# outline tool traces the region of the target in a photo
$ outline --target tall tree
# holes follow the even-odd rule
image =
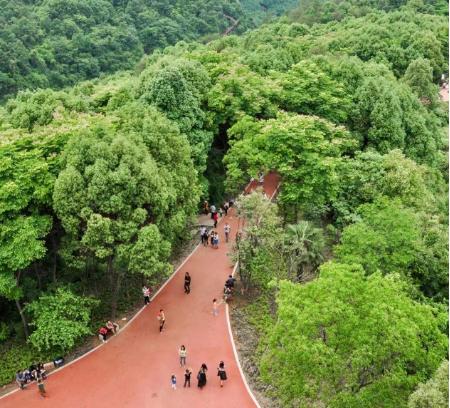
[[[343,156],[355,148],[356,142],[344,128],[335,126],[329,122],[316,117],[279,113],[278,118],[258,122],[245,119],[238,123],[230,130],[235,140],[230,141],[231,147],[225,159],[230,184],[241,185],[248,175],[255,177],[259,171],[275,170],[282,176],[282,187],[279,199],[282,202],[307,211],[323,213],[327,205],[336,194],[338,188],[337,167]]]
[[[157,165],[140,138],[126,138],[106,126],[85,133],[78,139],[70,141],[65,151],[65,168],[60,174],[55,185],[54,196],[54,207],[67,233],[80,243],[81,254],[92,254],[105,268],[106,274],[110,281],[112,297],[111,304],[111,315],[115,316],[119,291],[122,280],[131,264],[133,270],[151,276],[168,273],[170,267],[166,261],[170,251],[170,244],[160,234],[156,225],[149,225],[157,214],[157,210],[167,199],[166,184],[159,173]],[[151,262],[155,257],[159,259],[158,263]]]
[[[301,221],[297,224],[286,226],[284,241],[284,255],[285,257],[290,279],[294,281],[305,281],[312,278],[311,274],[313,273],[323,260],[323,254],[325,243],[322,230],[313,226],[309,221]]]
[[[276,387],[276,393],[285,407],[306,406],[358,407],[372,407],[376,406],[393,407],[404,406],[409,394],[419,382],[429,377],[439,365],[447,352],[447,339],[441,328],[446,318],[439,309],[413,301],[405,291],[405,284],[395,276],[383,277],[378,273],[366,278],[361,266],[327,263],[321,267],[319,278],[305,285],[281,282],[277,298],[278,307],[276,324],[272,327],[262,360],[261,371],[263,379]]]

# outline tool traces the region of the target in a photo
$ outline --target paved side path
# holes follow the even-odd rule
[[[47,398],[40,397],[34,383],[25,390],[16,392],[0,400],[0,408],[39,407],[90,408],[117,407],[160,408],[246,408],[255,407],[242,379],[233,352],[232,343],[228,331],[224,304],[219,307],[219,316],[212,317],[212,298],[220,299],[225,280],[232,270],[232,265],[227,255],[231,248],[231,244],[224,244],[223,221],[218,225],[221,242],[217,250],[200,246],[195,250],[171,280],[147,307],[115,337],[111,337],[108,343],[81,359],[50,376],[46,382]],[[190,389],[182,389],[184,369],[179,368],[178,349],[182,343],[187,347],[187,365],[193,371]],[[197,388],[196,375],[201,363],[206,363],[209,369],[207,376],[207,385],[201,390]],[[217,373],[217,366],[220,360],[225,361],[228,378],[224,388],[220,388]],[[264,188],[267,195],[271,196],[275,191],[278,181],[275,175],[270,175],[265,178]],[[160,335],[156,316],[160,308],[165,310],[167,324]],[[185,295],[183,289],[184,275],[187,270],[192,275],[191,294]],[[238,223],[233,209],[225,219],[230,223],[234,237]],[[174,373],[177,377],[177,390],[171,390],[170,377]],[[257,186],[255,181],[250,187]]]

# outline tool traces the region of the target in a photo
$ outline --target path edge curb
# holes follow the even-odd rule
[[[226,304],[226,318],[230,341],[232,346],[234,357],[242,379],[247,391],[254,403],[257,408],[262,408],[258,401],[250,387],[247,381],[247,379],[241,365],[234,338],[231,326],[230,315],[229,310],[229,306],[230,305]],[[233,268],[232,275],[234,276],[238,266],[238,262],[237,261]]]

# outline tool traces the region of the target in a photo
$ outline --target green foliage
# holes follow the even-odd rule
[[[278,238],[282,233],[281,224],[277,212],[277,206],[273,203],[259,191],[255,191],[248,195],[244,195],[240,196],[236,204],[238,214],[245,219],[245,224],[239,232],[239,237],[236,241],[233,256],[233,260],[239,262],[239,273],[240,279],[245,289],[256,287],[262,289],[267,289],[269,282],[273,279],[281,279],[286,277],[284,270],[282,255],[282,246]]]
[[[137,240],[131,251],[129,269],[133,272],[140,272],[145,276],[152,278],[154,283],[156,281],[153,275],[157,275],[168,276],[171,271],[171,266],[164,260],[167,260],[171,251],[171,247],[169,242],[163,240],[159,231],[155,225],[150,225],[145,227],[144,227],[139,231]]]
[[[322,262],[325,242],[322,230],[313,226],[309,221],[300,221],[298,224],[288,225],[285,230],[284,247],[284,255],[286,259],[286,264],[289,274],[290,280],[295,281],[304,281],[309,279],[311,275]]]
[[[379,271],[386,273],[407,271],[413,262],[420,244],[420,235],[419,216],[415,211],[403,207],[397,202],[391,202],[387,200],[382,200],[371,204],[365,204],[360,207],[358,213],[361,220],[345,228],[342,235],[341,243],[336,249],[336,256],[341,262],[350,264],[354,263],[361,264],[368,273]]]
[[[301,208],[308,209],[315,207],[321,209],[337,192],[338,182],[336,169],[338,164],[342,159],[342,155],[354,147],[355,143],[350,134],[343,128],[336,126],[320,118],[280,113],[277,118],[266,121],[252,122],[245,119],[234,126],[230,131],[235,140],[230,141],[231,147],[225,159],[230,185],[239,185],[249,176],[255,176],[262,170],[274,169],[281,175],[282,181],[280,201],[291,204],[298,203]]]
[[[225,63],[217,64],[213,75],[216,76],[214,85],[208,94],[208,109],[214,113],[214,118],[217,126],[228,124],[232,124],[246,115],[254,117],[267,118],[274,117],[276,113],[276,106],[273,100],[279,88],[274,81],[269,78],[261,76],[251,71],[248,67],[240,65],[230,65],[229,61]]]
[[[260,23],[264,18],[279,14],[296,4],[291,0],[270,2],[263,8],[254,6],[254,1],[202,0],[150,1],[140,0],[121,2],[102,0],[89,0],[81,2],[76,0],[18,1],[12,2],[1,0],[0,6],[0,93],[4,97],[20,90],[50,87],[59,88],[106,73],[132,68],[145,52],[150,53],[156,49],[172,45],[183,39],[188,40],[198,39],[213,33],[218,34],[224,33],[232,24],[233,19],[240,21],[234,31],[241,32]],[[37,113],[42,118],[47,115]]]
[[[305,1],[299,13],[238,36],[219,36],[237,20],[233,33],[237,35],[294,2],[266,0],[262,9],[255,0],[123,1],[90,0],[86,1],[0,2],[0,93],[5,97],[27,88],[0,108],[0,288],[2,316],[16,336],[26,335],[28,314],[22,305],[65,285],[101,301],[94,318],[103,320],[111,305],[112,314],[133,297],[142,280],[157,284],[170,272],[169,255],[188,232],[201,197],[217,204],[228,194],[236,194],[258,172],[278,171],[282,181],[279,197],[280,211],[259,193],[239,199],[238,209],[247,217],[232,257],[240,260],[243,287],[268,296],[281,278],[303,283],[300,296],[289,303],[308,302],[300,330],[276,332],[278,344],[262,330],[261,351],[293,351],[280,366],[275,358],[274,390],[295,406],[321,404],[329,406],[406,406],[408,395],[435,370],[442,339],[435,333],[437,311],[409,300],[446,302],[448,295],[448,184],[445,105],[438,101],[437,82],[448,69],[448,21],[442,15],[442,1],[385,1]],[[327,278],[328,265],[318,273],[321,260],[332,256],[319,226],[325,226],[331,242],[337,243],[336,256],[346,262],[357,262],[361,267],[341,267]],[[345,329],[335,331],[336,347],[322,351],[320,317]],[[53,92],[46,87],[58,88],[105,73],[132,68],[145,50],[150,53],[134,68]],[[296,318],[286,320],[281,309],[277,324],[297,324]],[[262,319],[272,332],[272,320]],[[280,342],[293,350],[278,350]],[[391,276],[395,271],[406,283]],[[387,353],[392,343],[395,356]],[[198,38],[203,44],[186,42]]]
[[[366,278],[360,266],[328,263],[322,267],[319,278],[305,285],[282,282],[279,287],[277,321],[271,330],[269,344],[261,362],[261,371],[263,379],[276,387],[276,394],[286,407],[321,405],[333,407],[360,407],[375,406],[394,407],[403,406],[409,394],[419,382],[428,377],[438,366],[447,351],[447,339],[439,327],[445,318],[436,308],[418,303],[410,299],[404,289],[404,284],[394,276],[386,277],[376,274]]]
[[[55,184],[54,197],[54,208],[66,232],[81,245],[73,247],[83,255],[94,256],[97,261],[105,264],[112,283],[113,299],[112,312],[114,316],[117,291],[123,272],[121,272],[126,265],[136,272],[143,272],[150,277],[169,270],[167,260],[170,250],[170,243],[161,236],[157,224],[147,227],[148,223],[157,221],[165,216],[171,199],[168,188],[170,181],[163,178],[165,169],[160,173],[156,162],[150,153],[142,137],[138,136],[127,138],[119,133],[115,134],[107,125],[85,133],[80,139],[74,139],[69,142],[65,154],[65,168],[60,174]],[[160,263],[154,263],[155,257],[161,255]],[[151,247],[148,243],[154,239]]]
[[[21,369],[22,370],[39,361],[48,361],[48,359],[57,357],[55,355],[51,355],[37,350],[30,344],[8,343],[0,349],[0,359],[2,363],[0,366],[0,384],[4,385],[10,383],[15,377],[16,371]]]
[[[386,199],[382,199],[370,204],[365,204],[359,207],[358,213],[360,220],[344,229],[342,235],[340,244],[335,249],[336,256],[341,262],[361,264],[368,274],[380,271],[385,274],[396,272],[412,278],[428,296],[447,297],[448,277],[447,271],[448,259],[448,249],[444,247],[446,240],[447,230],[441,226],[433,219],[425,218],[419,213],[412,209],[404,207],[397,201],[390,201]]]
[[[64,352],[70,350],[78,339],[90,333],[89,325],[90,321],[91,309],[100,302],[93,299],[77,296],[68,289],[58,288],[54,294],[41,295],[38,299],[27,305],[27,310],[33,317],[32,323],[29,324],[35,328],[28,341],[40,351],[55,351]]]
[[[50,230],[51,221],[48,217],[42,216],[21,217],[5,221],[0,226],[0,264],[2,271],[0,274],[0,295],[1,295],[11,300],[20,298],[22,294],[19,285],[19,278],[17,274],[45,255],[46,251],[45,243],[43,239]]]
[[[280,74],[278,78],[281,84],[281,91],[279,95],[280,103],[280,108],[290,111],[305,114],[317,115],[330,120],[334,123],[341,123],[346,121],[350,105],[350,99],[343,91],[342,86],[331,78],[325,73],[314,63],[310,61],[303,61],[293,66],[286,74]]]
[[[414,60],[409,64],[404,76],[403,79],[417,95],[420,98],[426,102],[431,103],[435,102],[437,92],[436,87],[433,82],[433,70],[429,60],[422,58]]]
[[[436,371],[432,378],[425,383],[421,383],[411,396],[409,397],[408,408],[443,408],[449,406],[448,400],[449,390],[449,385],[448,381],[449,373],[449,365],[448,360],[444,360]]]
[[[1,343],[8,339],[10,335],[10,330],[9,326],[5,323],[4,322],[0,322],[0,343]]]
[[[339,194],[333,203],[333,207],[338,224],[345,224],[354,221],[356,209],[363,203],[370,203],[383,196],[399,200],[406,206],[432,213],[438,211],[438,197],[443,194],[445,182],[440,175],[433,170],[423,165],[419,165],[412,160],[407,158],[398,150],[393,150],[384,155],[374,151],[359,153],[354,158],[347,158],[341,162],[338,170],[340,183]]]
[[[310,24],[321,22],[322,23],[334,21],[339,21],[347,17],[352,16],[359,17],[368,14],[375,10],[391,11],[406,5],[423,13],[448,15],[448,3],[444,0],[419,0],[415,1],[405,0],[333,0],[329,1],[321,0],[300,0],[296,8],[289,13],[290,19]]]

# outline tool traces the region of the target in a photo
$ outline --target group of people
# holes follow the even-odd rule
[[[206,215],[210,214],[211,218],[214,222],[214,228],[218,227],[217,226],[218,219],[224,215],[222,214],[228,215],[228,210],[233,206],[234,202],[233,200],[226,201],[224,204],[217,209],[215,205],[213,203],[210,207],[208,201],[205,200],[203,206],[203,210]]]
[[[203,363],[200,368],[197,374],[197,384],[198,388],[202,389],[206,385],[207,381],[207,376],[206,376],[208,369],[207,365]],[[225,379],[227,381],[227,376],[224,362],[220,361],[218,365],[217,371],[217,375],[220,381],[220,386],[223,387]],[[181,344],[179,351],[180,368],[186,366],[187,351],[185,346]],[[191,384],[192,368],[185,368],[184,377],[184,382],[183,387],[186,388],[186,387],[190,388]],[[170,380],[172,389],[176,390],[177,386],[177,379],[175,374],[172,374]]]
[[[27,384],[33,381],[37,381],[39,392],[44,398],[46,394],[44,383],[45,378],[46,380],[46,371],[42,362],[36,363],[38,364],[33,364],[28,368],[22,371],[16,371],[16,382],[21,390],[25,389]]]
[[[217,232],[218,231],[212,230],[208,232],[207,228],[205,226],[201,226],[200,231],[201,243],[206,247],[210,244],[213,248],[217,249],[219,244],[219,236]]]
[[[107,341],[107,336],[110,334],[116,334],[119,330],[119,324],[110,320],[106,322],[106,324],[99,329],[98,334],[99,339],[104,343]]]
[[[213,229],[210,231],[204,226],[203,225],[200,229],[200,235],[201,243],[206,247],[210,244],[212,248],[218,249],[219,243],[219,235],[217,231]],[[229,243],[229,239],[231,231],[231,226],[226,221],[224,228],[225,242]]]

